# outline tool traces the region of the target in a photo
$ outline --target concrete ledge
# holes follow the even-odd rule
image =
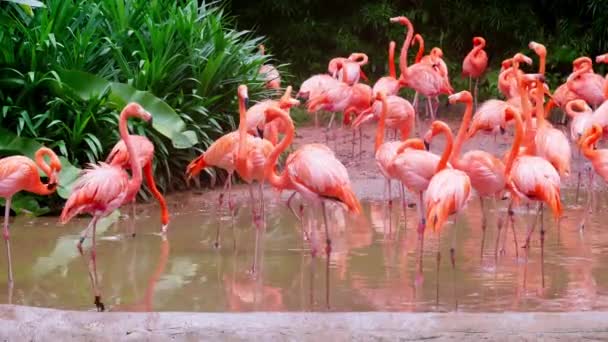
[[[0,305],[0,339],[12,341],[107,341],[134,340],[165,341],[169,339],[182,340],[214,340],[231,341],[252,340],[275,341],[290,340],[323,341],[362,340],[465,340],[478,341],[484,339],[493,341],[506,340],[608,340],[608,313],[598,312],[554,313],[397,313],[381,312],[359,313],[188,313],[172,312],[150,313],[127,313],[115,312],[105,313],[70,311],[7,305]]]

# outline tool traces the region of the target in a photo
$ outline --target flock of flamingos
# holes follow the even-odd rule
[[[512,207],[523,201],[538,202],[538,216],[546,203],[558,220],[563,210],[560,195],[560,179],[570,175],[571,143],[588,160],[599,175],[608,180],[608,150],[597,149],[596,145],[608,124],[608,84],[603,77],[593,72],[591,58],[582,57],[573,61],[573,71],[566,82],[551,93],[544,80],[546,48],[535,41],[528,45],[540,59],[538,73],[526,74],[520,68],[521,63],[532,64],[532,59],[520,53],[503,62],[499,78],[499,88],[506,100],[490,99],[477,106],[477,80],[484,74],[488,61],[483,37],[474,37],[472,51],[464,58],[462,75],[475,80],[474,95],[467,91],[453,92],[441,49],[435,48],[425,57],[423,41],[407,17],[395,17],[390,22],[406,26],[406,36],[399,59],[400,77],[396,73],[394,62],[395,42],[389,43],[389,75],[381,78],[371,87],[358,81],[367,78],[361,69],[368,61],[366,54],[354,53],[347,58],[335,58],[330,61],[327,74],[314,75],[302,84],[295,99],[289,86],[280,99],[262,101],[248,108],[247,86],[238,86],[239,129],[221,137],[187,167],[188,178],[196,176],[206,167],[217,167],[228,171],[228,177],[219,200],[222,207],[225,191],[229,194],[228,205],[233,216],[230,192],[234,171],[249,185],[254,223],[258,232],[264,225],[263,183],[267,182],[276,189],[294,191],[287,202],[288,207],[296,193],[323,213],[326,238],[325,252],[329,255],[332,248],[326,213],[326,202],[339,202],[355,215],[361,213],[361,205],[351,186],[347,169],[328,146],[319,143],[303,145],[289,154],[279,173],[276,168],[280,157],[291,144],[296,130],[288,110],[305,99],[310,114],[322,110],[333,113],[343,112],[345,123],[357,127],[373,118],[378,120],[375,144],[375,157],[378,168],[387,181],[396,180],[418,197],[418,233],[421,241],[427,228],[439,234],[449,216],[457,213],[465,207],[474,190],[481,200],[506,194],[510,201],[505,220],[500,219],[498,225],[510,224],[516,242]],[[153,116],[136,103],[131,103],[121,112],[119,124],[120,139],[107,159],[86,169],[77,182],[61,214],[60,221],[64,224],[77,215],[87,213],[93,217],[88,227],[81,234],[77,249],[83,255],[82,243],[89,236],[92,240],[89,265],[89,273],[98,310],[104,310],[97,282],[95,243],[95,230],[97,221],[125,204],[133,203],[144,177],[150,189],[161,205],[162,234],[166,232],[169,216],[165,200],[154,184],[152,165],[154,146],[146,137],[128,134],[127,120],[134,117],[151,123]],[[8,222],[12,195],[23,190],[43,195],[52,194],[56,190],[61,165],[55,153],[47,148],[40,148],[33,161],[23,156],[13,156],[0,159],[0,195],[7,200],[3,233],[7,248],[9,285],[13,284]],[[418,95],[426,97],[426,112],[434,120],[440,94],[449,95],[449,103],[463,103],[466,107],[456,139],[446,122],[433,121],[423,138],[409,138],[417,123]],[[480,150],[472,150],[461,155],[461,149],[465,141],[480,131],[495,134],[505,131],[510,123],[514,123],[514,137],[511,147],[503,157]],[[569,137],[561,130],[553,127],[546,118],[555,105],[572,117]],[[269,64],[260,68],[268,88],[280,89],[279,72]],[[445,136],[446,144],[443,154],[437,155],[428,151],[429,142],[437,135]],[[414,89],[417,93],[412,103],[398,95],[402,87]],[[384,142],[386,128],[400,132],[401,140]],[[420,48],[413,64],[407,62],[408,49],[417,42]],[[313,257],[318,251],[314,229],[303,233],[310,238]],[[253,182],[258,182],[260,199],[255,201]],[[528,229],[525,246],[529,244],[535,223]],[[47,184],[40,180],[38,167],[48,176]],[[596,58],[597,63],[608,63],[607,54]],[[540,238],[542,249],[545,231],[541,219]],[[302,221],[303,211],[291,210]]]

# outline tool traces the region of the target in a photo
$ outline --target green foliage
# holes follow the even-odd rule
[[[0,2],[0,106],[0,119],[2,127],[16,136],[53,148],[59,155],[78,167],[104,159],[108,151],[118,140],[117,124],[119,110],[130,101],[137,101],[154,115],[154,126],[130,121],[131,132],[146,135],[156,146],[155,171],[159,186],[165,189],[185,186],[183,175],[186,163],[227,129],[233,128],[236,109],[235,95],[238,84],[248,84],[253,99],[265,94],[261,81],[257,79],[259,67],[268,59],[256,50],[261,40],[248,31],[235,31],[231,20],[218,5],[199,5],[197,0],[174,1],[168,0],[46,0],[42,8],[22,7],[24,1]],[[4,151],[0,148],[1,155],[26,152],[22,150]],[[69,189],[59,190],[63,197]],[[28,6],[35,6],[34,2],[27,0]]]
[[[451,1],[429,0],[383,0],[375,2],[360,0],[339,0],[330,2],[321,0],[289,1],[260,0],[254,3],[242,0],[229,0],[231,12],[238,16],[240,27],[253,27],[270,38],[269,48],[282,60],[290,61],[293,74],[300,80],[313,74],[325,71],[330,58],[337,56],[346,56],[355,51],[366,52],[370,57],[370,63],[364,70],[374,79],[387,73],[387,48],[390,40],[395,40],[400,46],[404,38],[402,27],[389,23],[389,17],[404,15],[411,19],[417,32],[422,34],[425,39],[426,51],[435,46],[442,48],[455,89],[468,89],[468,81],[460,77],[462,60],[472,47],[472,37],[480,35],[485,37],[492,70],[498,70],[501,61],[519,51],[534,56],[527,48],[528,42],[534,40],[545,44],[548,50],[547,72],[564,76],[549,79],[553,88],[572,70],[571,61],[582,55],[596,55],[608,51],[608,2],[600,0],[562,1],[539,0],[529,1],[459,0]],[[480,85],[481,95],[488,94],[495,86],[494,75],[489,75]]]

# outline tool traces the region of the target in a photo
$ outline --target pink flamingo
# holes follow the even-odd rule
[[[405,41],[400,54],[400,62],[401,76],[410,88],[427,97],[427,102],[430,115],[434,120],[435,114],[432,107],[430,98],[445,93],[450,94],[454,91],[437,70],[435,67],[424,63],[418,63],[413,65],[408,68],[407,63],[407,54],[414,32],[413,26],[407,17],[399,17],[391,18],[390,22],[399,23],[407,27],[407,32]]]
[[[143,174],[147,184],[152,194],[159,203],[161,210],[161,232],[165,234],[169,223],[169,211],[165,199],[156,186],[153,171],[154,146],[150,140],[146,137],[138,135],[129,135],[133,146],[136,152],[136,156],[139,160],[140,165],[143,165]],[[130,157],[125,143],[122,139],[113,147],[105,162],[111,165],[120,167],[126,170],[131,168]],[[135,206],[136,196],[139,191],[133,193],[131,198],[126,198],[124,202],[132,202],[132,207],[133,217],[135,217]],[[135,230],[131,233],[135,237]]]
[[[281,81],[279,72],[273,65],[265,64],[260,67],[259,74],[263,76],[265,83],[266,88],[271,89],[279,89]],[[262,56],[265,55],[265,49],[264,45],[259,45],[259,49]]]
[[[479,196],[483,219],[482,220],[482,229],[486,229],[486,219],[483,198],[495,196],[499,194],[504,188],[506,183],[504,165],[501,160],[487,152],[479,150],[467,151],[461,158],[460,154],[471,118],[472,110],[472,98],[470,92],[465,91],[449,96],[449,102],[452,104],[458,102],[465,103],[466,107],[462,122],[455,141],[450,161],[454,168],[464,171],[469,177],[472,185]]]
[[[481,37],[473,37],[473,48],[463,60],[462,69],[462,75],[469,78],[469,91],[471,91],[471,79],[475,77],[474,99],[476,109],[477,107],[478,83],[479,79],[484,73],[487,67],[488,61],[487,53],[483,50],[486,45],[485,39]]]
[[[606,182],[608,182],[608,149],[597,149],[596,144],[603,135],[604,128],[597,124],[593,124],[591,128],[587,129],[580,139],[580,148],[584,157],[590,161],[596,173]],[[588,208],[586,208],[584,218],[580,228],[584,228],[586,218],[591,209],[592,201],[588,200]]]
[[[572,142],[578,142],[586,131],[591,128],[594,122],[594,118],[593,111],[584,100],[580,99],[576,99],[568,102],[565,106],[565,110],[568,116],[572,118],[570,125],[570,138]]]
[[[200,156],[192,161],[187,167],[186,174],[189,179],[197,175],[207,167],[214,166],[228,171],[228,176],[219,200],[221,207],[224,191],[228,190],[229,198],[229,209],[233,221],[234,215],[231,191],[232,176],[235,170],[243,180],[249,184],[250,190],[250,196],[253,220],[257,227],[260,223],[261,217],[256,208],[252,184],[254,180],[260,182],[264,179],[263,167],[266,159],[272,149],[272,144],[267,140],[255,137],[247,133],[246,103],[248,102],[248,94],[246,85],[239,85],[238,90],[240,123],[238,131],[228,133],[217,140]],[[219,247],[219,224],[214,246]],[[240,154],[241,162],[238,161],[240,146],[244,149]]]
[[[399,141],[384,142],[384,137],[385,129],[388,119],[389,127],[399,128],[401,131],[401,138],[404,142],[408,137],[413,125],[414,115],[413,108],[408,101],[397,96],[391,96],[387,97],[383,92],[379,92],[374,99],[378,100],[373,105],[380,104],[381,108],[379,118],[379,122],[376,130],[375,151],[376,162],[387,183],[389,209],[392,205],[391,188],[391,179],[397,179],[397,175],[393,171],[390,165],[397,154],[397,150],[403,144]],[[366,120],[359,120],[363,115],[358,118],[359,122],[354,123],[355,128]],[[367,117],[372,117],[373,113],[364,115]],[[404,195],[402,192],[402,201],[404,201]],[[404,206],[405,211],[405,201]]]
[[[446,138],[446,147],[441,157],[430,152],[416,148],[412,148],[405,142],[397,149],[397,153],[389,167],[389,172],[395,175],[407,189],[418,194],[419,200],[418,205],[419,217],[418,234],[422,240],[426,223],[423,195],[427,188],[431,179],[436,173],[438,164],[446,163],[448,168],[452,168],[448,162],[452,150],[453,142],[452,135],[444,131]],[[424,142],[428,147],[426,138]]]
[[[287,129],[285,137],[275,147],[266,161],[265,174],[267,181],[278,190],[293,190],[299,193],[302,197],[316,205],[320,205],[323,213],[326,237],[326,270],[327,284],[329,284],[329,265],[331,249],[331,239],[329,231],[325,202],[329,200],[344,204],[351,213],[360,214],[362,210],[360,203],[352,189],[347,170],[328,147],[322,144],[309,144],[301,146],[287,157],[282,173],[277,173],[276,166],[279,157],[292,142],[295,130],[292,120],[286,112],[276,107],[267,108],[267,114],[283,121]],[[313,228],[312,235],[312,255],[316,256],[316,243]],[[327,303],[329,306],[329,286],[327,286]]]
[[[367,77],[361,69],[362,66],[368,64],[368,55],[361,53],[352,53],[348,58],[338,57],[331,59],[328,65],[328,72],[333,78],[345,83],[352,85],[358,82],[360,78],[367,80]]]
[[[504,60],[501,64],[501,69],[499,74],[498,83],[498,87],[500,92],[508,99],[517,96],[518,94],[516,75],[513,74],[512,63],[513,65],[512,58],[509,58]],[[519,74],[523,74],[523,71],[519,70],[516,72]]]
[[[446,84],[450,85],[448,70],[447,65],[443,59],[443,52],[440,48],[436,47],[432,48],[430,54],[423,56],[424,52],[424,41],[423,37],[419,34],[415,34],[411,46],[418,42],[419,47],[418,51],[415,57],[415,63],[422,63],[427,64],[434,67],[439,74],[445,79]],[[417,112],[419,102],[418,97],[418,92],[416,92],[413,100],[413,104],[416,114]],[[439,106],[438,97],[433,97],[429,100],[435,100]]]
[[[440,258],[439,244],[440,236],[440,232],[448,217],[449,216],[457,213],[464,208],[471,195],[471,182],[469,177],[465,172],[455,169],[447,168],[447,159],[442,158],[435,171],[435,175],[430,179],[425,195],[424,199],[426,210],[426,220],[430,225],[434,232],[438,232],[437,269],[438,273]],[[451,131],[449,127],[445,122],[439,121],[434,121],[425,136],[425,142],[429,142],[434,136],[440,133],[446,134],[450,141]],[[452,266],[455,267],[455,250],[454,239],[450,251]],[[446,148],[448,155],[451,154],[451,144],[447,144]]]
[[[303,100],[308,101],[319,96],[330,89],[337,87],[340,83],[338,80],[326,74],[319,74],[311,77],[304,81],[301,85],[296,97]],[[315,119],[315,127],[319,127],[318,116],[318,111],[314,111]]]
[[[131,137],[128,133],[127,120],[132,117],[138,118],[148,122],[152,120],[151,114],[147,112],[138,103],[129,103],[120,114],[119,127],[120,135],[126,146],[130,158],[132,177],[121,167],[104,163],[90,165],[76,183],[62,211],[60,218],[61,223],[65,224],[78,214],[85,213],[92,214],[93,218],[88,226],[82,233],[77,246],[81,255],[83,255],[82,244],[89,234],[92,239],[92,249],[90,254],[89,273],[95,298],[94,302],[98,310],[103,311],[104,307],[97,282],[96,259],[96,224],[99,219],[106,216],[123,205],[138,192],[142,181],[142,170],[137,151],[132,142]]]
[[[11,252],[10,245],[9,220],[12,196],[21,191],[25,191],[40,195],[50,195],[56,191],[58,180],[58,175],[61,170],[61,165],[60,161],[54,152],[50,148],[42,147],[36,151],[34,161],[24,156],[11,156],[0,159],[0,197],[5,198],[5,211],[3,233],[6,246],[8,269],[8,279],[9,285],[12,289],[13,283],[13,278]],[[43,183],[40,178],[38,169],[42,170],[48,178],[48,183]],[[50,165],[44,160],[45,156],[50,158]]]
[[[582,56],[580,69],[574,72],[568,77],[567,84],[568,88],[578,96],[587,102],[594,108],[596,108],[605,101],[604,93],[605,83],[606,83],[603,77],[592,72],[592,62],[590,58]]]
[[[276,105],[289,112],[289,109],[294,106],[298,106],[301,102],[291,97],[292,87],[288,86],[283,95],[278,101],[269,99],[261,101],[247,109],[246,116],[246,132],[254,136],[265,138],[270,141],[273,145],[277,143],[279,133],[282,133],[281,127],[275,123],[266,123],[265,116],[265,111],[268,107]]]
[[[372,95],[375,96],[381,91],[385,93],[388,96],[393,95],[397,95],[403,84],[402,80],[397,78],[394,60],[395,47],[396,45],[394,41],[389,42],[388,59],[389,75],[380,78],[374,85],[372,89]]]

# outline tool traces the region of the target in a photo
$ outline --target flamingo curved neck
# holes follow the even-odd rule
[[[436,169],[436,173],[444,169],[447,165],[448,160],[452,152],[453,144],[453,136],[451,131],[447,125],[442,125],[441,128],[442,133],[446,136],[446,145],[440,160],[438,164]]]
[[[515,122],[515,135],[514,140],[505,165],[505,175],[509,175],[513,165],[515,159],[519,151],[519,150],[523,136],[523,126],[522,119],[519,113],[515,111],[510,108],[506,109],[513,115]]]
[[[135,114],[127,110],[123,110],[120,115],[119,126],[119,131],[121,138],[124,142],[126,146],[129,156],[132,176],[128,184],[128,193],[134,195],[138,191],[142,181],[142,169],[134,147],[131,140],[131,137],[128,131],[127,120],[131,117],[136,116]],[[127,196],[128,198],[133,196]]]
[[[239,92],[238,97],[239,101],[239,125],[238,129],[239,135],[238,151],[237,154],[236,167],[241,177],[249,179],[248,171],[246,165],[247,139],[246,111],[245,104],[245,100]]]
[[[401,74],[401,78],[407,79],[407,55],[414,33],[413,29],[413,25],[408,20],[399,22],[407,27],[406,38],[403,45],[401,50],[399,62]]]
[[[593,147],[601,137],[602,133],[601,129],[600,131],[591,133],[591,134],[586,137],[583,138],[583,140],[581,144],[581,151],[584,156],[589,159],[593,159],[597,154],[598,152]]]
[[[396,73],[394,57],[395,51],[395,47],[396,45],[394,41],[391,41],[389,44],[388,58],[389,68],[389,76],[393,78],[396,78]]]
[[[545,119],[545,115],[543,106],[544,100],[544,93],[543,84],[539,82],[538,81],[535,95],[536,97],[535,102],[536,100],[536,113],[537,125],[537,129],[543,127],[546,123]]]
[[[425,47],[424,43],[424,39],[420,35],[416,35],[415,37],[417,42],[418,42],[419,47],[417,53],[415,57],[415,63],[419,63],[421,60],[423,56]]]
[[[272,107],[266,110],[269,111],[273,111],[279,115],[279,119],[282,120],[286,128],[286,132],[284,138],[274,148],[266,160],[265,169],[265,178],[274,188],[282,189],[286,188],[287,184],[286,170],[283,170],[283,174],[278,174],[276,170],[276,164],[280,155],[286,150],[293,140],[295,128],[288,114],[284,111],[277,108]]]
[[[540,62],[539,63],[539,73],[543,75],[545,75],[546,65],[546,54],[543,53],[539,55]]]
[[[50,177],[52,173],[52,170],[50,166],[44,159],[45,156],[48,156],[51,160],[56,156],[53,151],[47,148],[43,147],[38,150],[35,155],[35,162],[38,167],[42,170],[47,177]]]
[[[451,156],[450,161],[456,168],[460,168],[460,155],[461,151],[467,132],[468,128],[470,124],[472,113],[472,102],[470,98],[465,101],[466,107],[465,112],[455,141],[453,150]]]

